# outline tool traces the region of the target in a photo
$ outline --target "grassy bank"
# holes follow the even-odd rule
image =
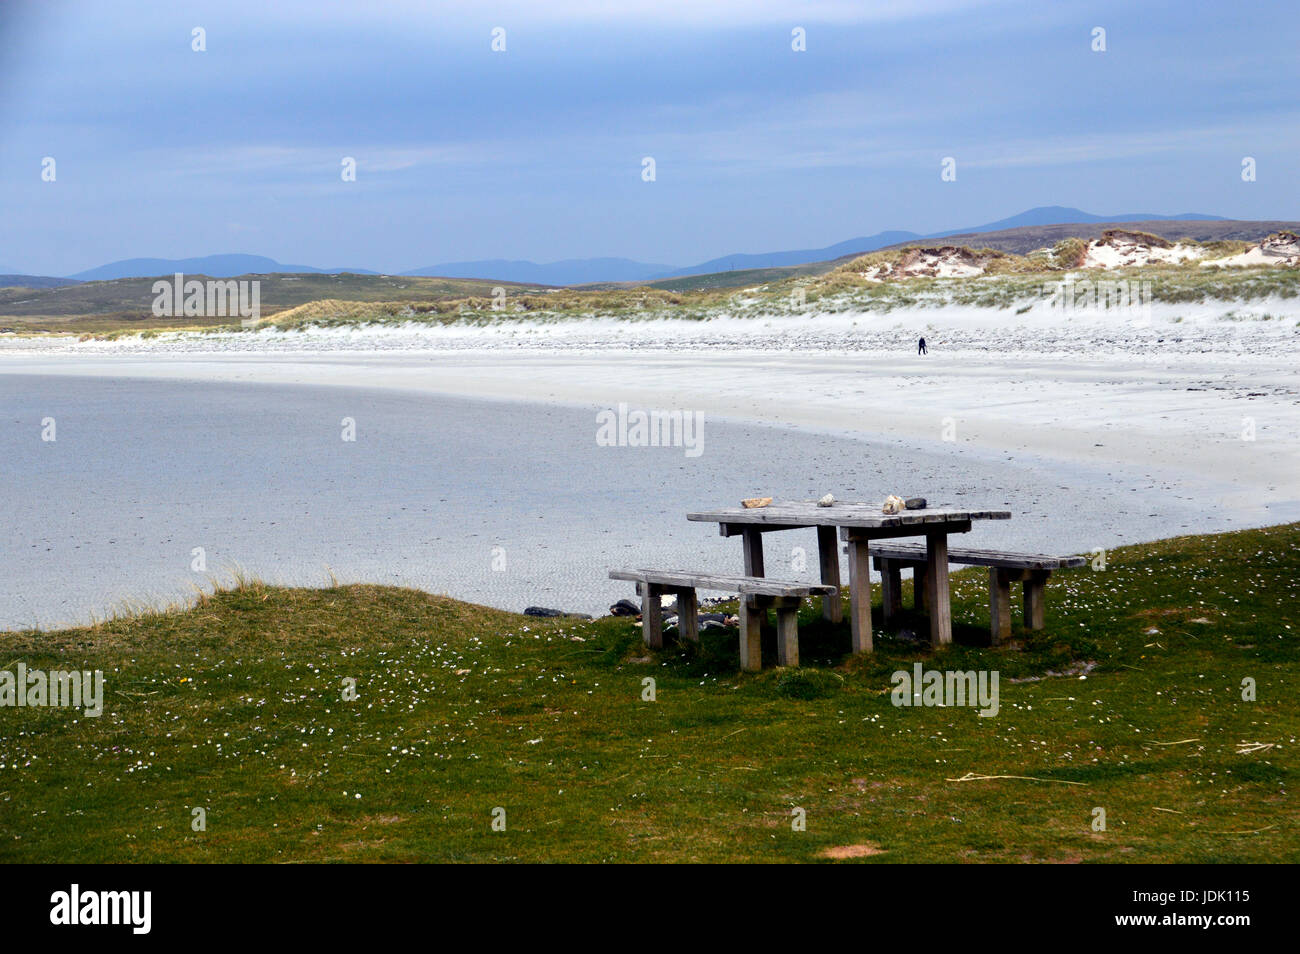
[[[1194,306],[1220,302],[1228,314],[1232,305],[1295,299],[1300,293],[1300,269],[1266,267],[1226,270],[1168,266],[1114,270],[1105,273],[1025,267],[1023,258],[1016,270],[969,278],[916,278],[876,282],[861,277],[875,264],[898,257],[896,253],[876,253],[824,275],[757,285],[738,292],[707,291],[673,292],[648,287],[601,291],[560,290],[541,295],[521,293],[496,310],[487,299],[450,300],[427,304],[333,301],[313,302],[266,318],[261,324],[284,331],[350,326],[417,323],[486,325],[550,322],[599,317],[631,321],[663,320],[703,321],[723,316],[755,319],[821,314],[885,315],[901,311],[956,306],[1005,310],[1019,314],[1049,301],[1051,289],[1067,275],[1078,281],[1136,281],[1148,283],[1149,303]],[[233,325],[212,330],[234,331]]]
[[[0,861],[571,861],[810,860],[841,854],[877,861],[1299,861],[1295,745],[1300,732],[1300,524],[1213,536],[1191,537],[1112,551],[1105,570],[1064,572],[1049,587],[1046,631],[995,651],[983,646],[986,579],[978,570],[954,575],[956,647],[937,653],[885,633],[872,657],[847,658],[847,632],[823,627],[808,606],[803,669],[739,674],[733,634],[707,634],[703,646],[648,655],[626,619],[539,621],[407,590],[366,586],[305,590],[246,584],[204,599],[193,608],[60,632],[3,634],[0,668],[104,669],[107,711],[97,720],[64,709],[0,708]],[[932,669],[986,669],[1000,672],[1000,712],[986,719],[973,708],[898,708],[890,703],[890,673],[918,661]],[[1245,678],[1256,680],[1257,702],[1242,701]],[[807,831],[792,831],[794,808],[806,811]],[[191,830],[195,807],[206,810],[206,831]],[[506,831],[491,830],[497,807],[506,809]],[[656,702],[642,700],[646,678],[656,682]],[[342,699],[346,679],[356,679],[357,700]],[[1106,831],[1093,830],[1096,807],[1106,810]]]
[[[40,333],[103,335],[165,330],[201,330],[224,326],[240,327],[240,320],[202,316],[154,316],[152,308],[156,278],[127,278],[37,289],[18,287],[0,287],[0,331],[35,334]],[[498,286],[508,299],[521,294],[543,294],[546,287],[488,280],[379,275],[298,273],[244,275],[241,279],[259,282],[260,313],[266,318],[307,303],[343,299],[358,304],[424,308],[445,302],[481,299],[487,303]],[[208,281],[208,275],[186,275],[187,280]]]

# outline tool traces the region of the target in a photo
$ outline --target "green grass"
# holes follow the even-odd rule
[[[239,319],[204,317],[155,317],[152,312],[154,278],[126,278],[39,289],[0,287],[0,332],[100,334],[115,332],[135,333],[144,329],[201,329],[228,325],[239,326]],[[239,276],[243,280],[259,280],[260,306],[264,318],[309,302],[336,300],[433,308],[440,303],[480,297],[487,303],[496,286],[504,288],[508,299],[524,293],[540,293],[544,287],[489,280],[351,274],[276,274]],[[185,278],[206,281],[208,276],[193,274]]]
[[[1111,551],[1106,571],[1064,571],[1049,586],[1046,630],[996,650],[984,646],[986,578],[978,569],[953,575],[956,646],[934,653],[879,630],[874,656],[846,657],[847,633],[805,613],[802,671],[738,672],[734,634],[706,633],[703,645],[648,654],[633,624],[621,619],[539,621],[408,590],[366,586],[287,590],[245,581],[184,611],[148,614],[57,633],[4,633],[0,667],[103,668],[107,710],[98,720],[60,709],[0,709],[0,861],[804,861],[850,845],[882,862],[980,861],[1231,862],[1300,861],[1294,795],[1300,722],[1300,528],[1299,524],[1213,536],[1189,537]],[[889,673],[917,661],[932,669],[993,669],[1001,673],[1001,712],[982,719],[973,708],[894,708]],[[207,811],[207,831],[191,831],[191,808]],[[1245,677],[1257,680],[1258,701],[1241,700]],[[807,811],[807,831],[792,831],[793,808]],[[344,679],[357,679],[358,700],[342,701]],[[490,828],[495,807],[506,809],[507,831]],[[1106,810],[1107,831],[1091,830],[1096,807]],[[641,700],[646,678],[656,680],[656,702]],[[1019,778],[955,781],[970,774]]]

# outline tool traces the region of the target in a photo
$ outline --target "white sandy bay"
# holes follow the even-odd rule
[[[720,418],[940,444],[945,419],[952,418],[958,444],[1005,454],[1065,459],[1173,475],[1183,487],[1200,486],[1206,507],[1226,507],[1249,519],[1300,517],[1300,367],[1297,328],[1300,303],[1282,299],[1232,308],[1239,320],[1224,320],[1225,305],[1153,306],[1150,316],[1064,319],[1059,315],[954,307],[877,315],[825,315],[751,319],[719,318],[701,322],[582,320],[486,327],[410,325],[231,335],[188,335],[82,343],[12,339],[0,344],[0,372],[347,386],[604,407],[678,408]],[[926,358],[915,355],[915,336],[925,333],[932,351]],[[1253,422],[1254,440],[1242,439]]]

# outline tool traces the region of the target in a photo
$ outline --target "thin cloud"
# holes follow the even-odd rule
[[[423,20],[465,20],[490,22],[494,25],[529,24],[627,24],[650,23],[660,26],[701,26],[736,27],[779,24],[793,26],[809,23],[848,24],[896,22],[948,16],[1005,5],[1003,0],[807,0],[798,3],[787,0],[611,0],[499,0],[493,4],[476,0],[445,0],[439,4],[401,0],[359,7],[350,0],[329,0],[311,5],[313,18],[370,23],[385,20],[413,23]],[[282,18],[296,15],[284,7],[264,8],[262,4],[243,4],[267,16]]]

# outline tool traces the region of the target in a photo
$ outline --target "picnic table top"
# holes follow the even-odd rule
[[[687,513],[687,520],[725,524],[753,524],[798,527],[819,526],[878,528],[965,521],[980,519],[1010,519],[1011,512],[1003,510],[932,508],[902,511],[896,514],[884,514],[881,510],[883,503],[837,502],[825,508],[814,501],[775,501],[766,507],[746,508],[740,506]]]

